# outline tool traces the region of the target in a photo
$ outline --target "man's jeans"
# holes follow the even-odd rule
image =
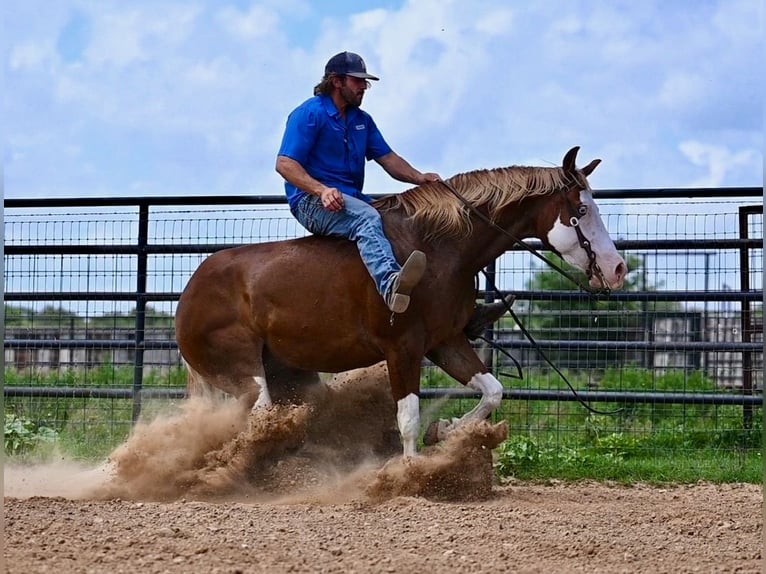
[[[306,193],[292,211],[296,219],[309,231],[314,234],[347,238],[355,242],[364,263],[375,284],[378,291],[384,298],[391,287],[395,275],[401,268],[395,258],[390,244],[384,233],[379,212],[365,201],[343,194],[344,209],[338,212],[333,212],[324,208],[320,198]]]

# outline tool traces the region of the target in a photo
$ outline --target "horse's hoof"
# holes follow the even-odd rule
[[[445,439],[449,431],[450,423],[445,420],[440,420],[430,423],[423,437],[423,444],[427,446],[432,446],[440,442]]]
[[[423,439],[423,444],[427,446],[431,446],[439,442],[438,435],[438,429],[437,427],[438,421],[434,421],[430,423],[424,434]]]

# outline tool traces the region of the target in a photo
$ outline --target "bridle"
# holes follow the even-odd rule
[[[576,208],[569,199],[568,194],[571,189],[571,183],[570,187],[563,191],[565,200],[570,216],[569,223],[574,229],[580,246],[585,252],[589,261],[586,273],[589,280],[595,275],[602,284],[602,288],[596,292],[608,294],[611,291],[606,280],[604,273],[597,261],[597,255],[592,249],[590,240],[585,236],[580,226],[580,217],[584,216],[587,212],[587,207],[581,203]],[[578,281],[578,286],[583,287]]]
[[[566,269],[545,257],[537,251],[483,214],[459,193],[452,184],[444,180],[439,180],[464,206],[472,214],[497,231],[510,238],[513,242],[543,261],[549,266],[583,290],[593,295],[607,294],[611,292],[602,269],[597,262],[597,255],[593,250],[590,241],[585,235],[580,227],[580,218],[586,214],[587,210],[585,205],[581,204],[576,208],[569,199],[568,194],[577,183],[569,181],[567,186],[561,188],[570,217],[569,222],[574,229],[580,246],[585,252],[589,261],[588,268],[586,274],[589,280],[595,275],[602,284],[602,288],[594,288],[589,285],[585,285]]]

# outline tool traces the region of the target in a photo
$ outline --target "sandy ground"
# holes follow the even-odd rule
[[[361,377],[352,373],[320,387],[305,404],[248,415],[229,402],[218,406],[192,400],[180,411],[139,426],[104,466],[89,469],[63,461],[39,467],[6,466],[4,474],[5,558],[7,572],[107,573],[394,572],[398,573],[489,572],[762,572],[762,491],[758,485],[699,485],[662,488],[645,486],[624,487],[593,483],[495,484],[491,450],[507,437],[506,425],[473,424],[412,460],[400,459],[394,412],[383,370],[366,370]]]
[[[612,487],[599,484],[517,485],[496,489],[490,499],[476,503],[437,502],[418,497],[397,497],[378,503],[219,503],[184,501],[165,503],[71,500],[59,498],[5,498],[5,556],[8,573],[164,572],[237,573],[264,572],[395,572],[399,573],[484,572],[668,572],[762,572],[762,527],[760,487],[699,485],[664,489],[645,487]]]

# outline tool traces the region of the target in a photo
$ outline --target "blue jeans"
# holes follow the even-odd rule
[[[394,255],[390,244],[384,233],[379,212],[367,202],[345,194],[343,196],[345,206],[343,210],[336,212],[329,211],[322,205],[321,198],[310,194],[306,194],[291,211],[295,218],[312,234],[347,238],[355,242],[363,261],[379,292],[384,298],[392,285],[394,276],[401,268]]]

